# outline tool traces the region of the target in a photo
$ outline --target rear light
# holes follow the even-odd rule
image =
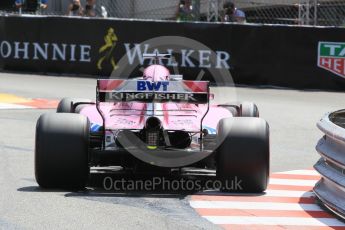
[[[146,121],[146,142],[148,146],[149,149],[156,149],[158,145],[159,147],[159,142],[161,127],[161,122],[159,118],[155,117],[149,117]]]
[[[150,146],[158,146],[159,144],[159,131],[148,131],[146,134],[146,141],[149,147]]]

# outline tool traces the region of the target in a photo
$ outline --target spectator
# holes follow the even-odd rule
[[[68,7],[67,15],[72,16],[82,16],[83,14],[83,9],[81,5],[80,0],[70,0],[70,3]]]
[[[15,4],[17,8],[24,8],[22,7],[31,8],[35,8],[36,11],[38,7],[41,9],[46,9],[48,6],[48,0],[31,0],[25,1],[27,0],[15,0]],[[34,6],[36,7],[31,7]]]
[[[86,4],[84,14],[84,16],[91,17],[95,17],[96,15],[96,10],[95,12],[96,4],[96,0],[86,0]]]
[[[223,7],[225,15],[223,20],[226,22],[234,22],[245,23],[246,21],[245,13],[242,11],[236,8],[233,2],[229,1],[228,1],[224,3]]]
[[[39,0],[39,7],[42,9],[47,9],[48,5],[48,0]]]
[[[181,0],[179,4],[179,6],[176,17],[177,19],[177,21],[194,21],[195,19],[195,14],[192,3],[192,0]]]
[[[22,8],[23,7],[25,2],[23,1],[25,0],[15,0],[15,4],[17,8]]]

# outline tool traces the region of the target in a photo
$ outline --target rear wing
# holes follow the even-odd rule
[[[188,81],[184,80],[180,81],[160,81],[154,82],[143,80],[137,80],[99,79],[97,82],[97,102],[126,102],[163,103],[167,102],[182,103],[205,104],[209,103],[210,94],[208,81]]]

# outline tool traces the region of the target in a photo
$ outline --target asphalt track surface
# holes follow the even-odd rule
[[[0,207],[0,229],[78,229],[82,228],[117,229],[218,229],[214,225],[201,218],[188,204],[189,197],[187,195],[163,193],[158,194],[152,193],[109,193],[95,189],[80,192],[52,191],[41,190],[37,185],[34,178],[34,137],[36,121],[41,113],[54,112],[53,110],[34,110],[0,110]],[[311,168],[319,157],[314,149],[316,141],[321,137],[321,133],[316,127],[316,123],[325,112],[344,108],[343,93],[278,89],[237,88],[237,96],[239,101],[254,101],[259,107],[261,116],[269,122],[271,129],[271,168],[272,172]],[[32,75],[0,74],[0,93],[12,94],[27,98],[33,98],[60,99],[64,97],[95,98],[95,79],[52,77]],[[227,90],[221,91],[226,94]]]

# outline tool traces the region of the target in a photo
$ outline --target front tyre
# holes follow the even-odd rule
[[[82,107],[84,105],[80,105],[75,108],[74,109],[73,104],[80,103],[91,103],[92,101],[88,99],[76,98],[63,98],[59,103],[57,109],[57,113],[78,113]]]
[[[256,104],[252,102],[244,102],[240,104],[239,115],[241,117],[259,117],[259,112],[258,108]]]
[[[219,121],[218,128],[218,140],[219,146],[217,150],[217,176],[223,183],[222,191],[245,192],[249,192],[253,193],[262,192],[267,188],[269,176],[269,160],[270,156],[269,137],[269,127],[266,121],[260,118],[235,117],[237,118],[226,118]]]
[[[88,163],[88,153],[89,131],[90,124],[87,117],[77,114],[69,114],[43,114],[38,120],[36,127],[35,154],[35,174],[37,183],[44,188],[74,189],[85,188],[90,169]]]

